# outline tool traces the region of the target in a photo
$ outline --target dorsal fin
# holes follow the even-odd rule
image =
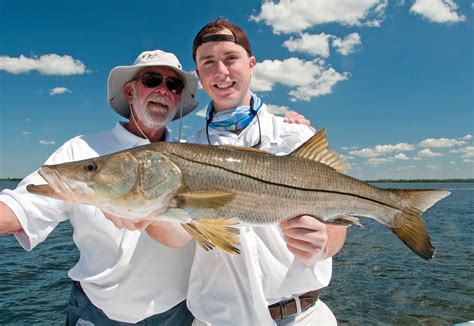
[[[326,129],[322,129],[314,135],[299,147],[289,154],[290,156],[294,156],[315,161],[322,163],[332,168],[341,173],[343,173],[347,170],[347,166],[339,156],[338,154],[333,151],[328,149],[328,146],[326,138]]]

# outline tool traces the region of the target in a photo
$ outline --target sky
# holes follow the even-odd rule
[[[160,49],[177,54],[185,70],[193,71],[192,40],[203,25],[221,16],[241,26],[248,34],[257,63],[252,76],[252,88],[277,115],[292,109],[306,116],[317,129],[326,128],[329,146],[342,156],[349,167],[347,174],[360,179],[474,178],[474,85],[473,81],[474,67],[474,2],[470,0],[307,0],[254,1],[234,0],[167,1],[148,0],[122,1],[0,0],[0,178],[25,176],[41,166],[54,151],[70,138],[111,128],[122,118],[109,107],[107,101],[107,77],[112,68],[119,65],[130,65],[142,51]],[[200,106],[196,111],[183,119],[183,138],[188,137],[205,125],[203,110],[209,99],[201,88],[198,95]],[[179,125],[175,122],[169,126],[177,138]]]

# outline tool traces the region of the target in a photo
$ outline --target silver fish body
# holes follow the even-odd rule
[[[424,259],[432,258],[434,251],[420,214],[450,192],[438,190],[413,190],[381,189],[340,173],[344,166],[337,155],[327,149],[324,129],[291,154],[284,156],[275,156],[259,150],[229,146],[213,146],[177,143],[156,143],[88,160],[43,167],[40,172],[53,190],[31,186],[29,191],[71,201],[95,205],[103,210],[125,218],[154,217],[181,222],[200,245],[209,250],[215,246],[231,253],[238,252],[235,225],[259,225],[273,223],[305,214],[313,216],[326,223],[349,224],[358,224],[357,216],[372,218],[390,228],[407,246]]]

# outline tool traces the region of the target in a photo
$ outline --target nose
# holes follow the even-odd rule
[[[171,95],[171,93],[168,88],[164,79],[162,82],[162,83],[154,88],[153,91],[155,93]]]
[[[229,71],[228,68],[223,61],[218,61],[216,69],[216,75],[220,75],[227,76],[229,75]]]

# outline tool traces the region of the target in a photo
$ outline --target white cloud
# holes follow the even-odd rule
[[[427,168],[433,170],[440,170],[440,167],[436,165],[426,165]]]
[[[344,0],[340,1],[328,0],[281,0],[277,2],[266,1],[262,4],[260,14],[251,16],[251,20],[258,22],[262,22],[272,27],[274,34],[285,33],[300,32],[315,25],[330,23],[338,23],[351,26],[380,26],[387,4],[387,0]]]
[[[301,100],[309,101],[314,97],[330,94],[337,83],[348,79],[349,73],[340,73],[336,71],[331,67],[326,65],[323,60],[304,61],[297,58],[289,58],[282,61],[278,60],[265,60],[255,66],[252,77],[251,86],[253,90],[262,92],[271,91],[274,84],[279,83],[294,88],[289,92],[291,101]]]
[[[207,108],[208,107],[205,107],[203,108],[194,114],[197,116],[204,118],[206,118]]]
[[[39,143],[39,144],[44,145],[54,145],[55,143],[55,141],[44,140],[40,140]]]
[[[468,163],[474,163],[474,160],[472,159],[464,159],[463,162]]]
[[[32,132],[26,131],[23,132],[19,135],[23,138],[28,139],[32,134]]]
[[[346,155],[340,154],[338,155],[344,160],[350,160],[355,159],[353,158],[355,157]]]
[[[33,70],[37,70],[41,75],[60,75],[62,76],[78,74],[84,74],[86,71],[86,67],[81,61],[74,59],[68,55],[60,56],[56,54],[47,54],[39,57],[35,56],[28,58],[21,54],[18,58],[6,56],[0,56],[0,70],[4,70],[10,73],[17,74],[26,73]]]
[[[408,165],[410,166],[405,166],[399,167],[393,170],[396,171],[400,171],[398,172],[406,171],[415,170],[416,168],[416,166],[414,165]]]
[[[409,160],[410,158],[403,153],[400,153],[396,155],[391,159],[398,160]]]
[[[465,158],[470,158],[474,157],[474,146],[469,146],[467,147],[454,150],[451,150],[450,153],[463,153],[462,157]]]
[[[392,161],[392,160],[384,158],[371,158],[365,162],[365,164],[372,165],[379,165],[386,164]]]
[[[366,148],[359,150],[354,150],[349,153],[356,156],[371,158],[369,157],[376,157],[390,153],[395,152],[402,152],[411,151],[415,149],[413,145],[405,143],[401,143],[394,145],[378,145],[374,147],[370,148]]]
[[[52,96],[60,94],[71,93],[72,91],[65,87],[56,87],[52,89],[51,88],[49,94]]]
[[[425,149],[420,151],[419,151],[417,155],[418,158],[424,158],[435,157],[439,157],[443,155],[441,153],[433,152],[429,149]]]
[[[416,0],[410,9],[410,12],[417,14],[427,19],[432,22],[441,23],[453,23],[460,22],[465,20],[465,16],[461,15],[456,12],[458,6],[454,0]]]
[[[348,35],[343,39],[337,38],[332,41],[332,46],[335,47],[338,52],[343,55],[348,55],[356,51],[357,48],[362,44],[360,35],[357,33],[352,33]]]
[[[462,140],[452,139],[442,138],[436,139],[431,138],[423,140],[419,144],[419,146],[427,148],[448,148],[461,145],[464,145],[466,142]]]
[[[296,39],[292,37],[288,40],[282,44],[292,52],[300,52],[305,53],[316,56],[320,56],[325,58],[329,57],[330,53],[329,46],[329,40],[335,36],[323,33],[315,35],[304,33],[302,33],[299,38]]]
[[[281,106],[269,104],[266,104],[267,110],[271,113],[276,115],[281,116],[285,115],[291,109],[287,106]]]
[[[466,140],[471,140],[472,139],[472,135],[468,134],[461,139]]]

